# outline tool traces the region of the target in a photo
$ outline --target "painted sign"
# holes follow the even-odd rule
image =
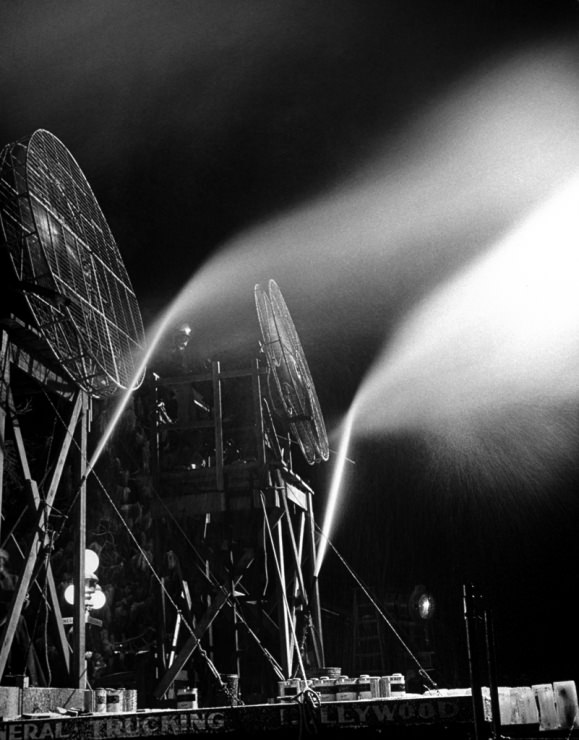
[[[300,710],[297,703],[286,704],[259,705],[230,708],[206,708],[198,710],[168,711],[145,710],[134,713],[107,715],[97,714],[67,718],[34,719],[30,718],[0,723],[0,740],[114,740],[118,738],[134,738],[167,737],[200,733],[209,734],[226,734],[236,731],[270,731],[296,725],[300,722]],[[444,698],[397,700],[374,700],[350,702],[329,702],[321,705],[314,721],[320,727],[379,727],[384,725],[425,724],[471,721],[471,702],[450,697]]]
[[[181,713],[120,715],[108,717],[95,717],[70,720],[19,721],[0,726],[0,740],[76,740],[80,738],[84,740],[95,740],[107,738],[142,737],[167,736],[200,732],[218,732],[225,727],[225,717],[222,711],[196,712],[188,712]]]
[[[367,703],[355,702],[332,705],[330,702],[321,706],[321,724],[375,726],[379,724],[434,723],[458,719],[461,712],[457,700],[435,700],[389,701]]]

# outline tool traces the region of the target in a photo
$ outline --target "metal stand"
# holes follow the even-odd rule
[[[500,737],[500,707],[498,693],[493,627],[490,610],[486,604],[481,593],[471,584],[463,584],[463,601],[470,675],[476,740],[481,740],[484,736],[485,720],[482,689],[485,676],[488,681],[492,716],[491,721],[492,737],[496,740]]]

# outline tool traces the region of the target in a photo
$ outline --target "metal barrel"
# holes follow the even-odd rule
[[[190,687],[179,688],[177,692],[177,709],[198,709],[198,689]]]
[[[343,676],[336,680],[336,701],[353,701],[357,699],[358,695],[357,684],[357,680],[346,676]]]
[[[357,678],[356,682],[357,694],[357,699],[368,699],[372,698],[372,692],[370,679],[370,675],[363,674]]]
[[[129,712],[136,712],[138,703],[137,700],[137,689],[126,689],[124,692],[123,710]]]
[[[325,676],[322,676],[317,687],[321,702],[331,702],[336,700],[336,679]]]
[[[107,688],[96,688],[94,691],[94,713],[105,713],[107,710]]]
[[[388,675],[379,677],[379,696],[384,698],[391,697],[391,684],[390,679],[392,678]]]
[[[395,673],[390,675],[390,683],[391,695],[396,696],[396,695],[405,694],[406,690],[405,685],[405,679],[402,673]]]
[[[123,711],[123,697],[124,689],[120,688],[106,688],[106,713],[115,713]]]

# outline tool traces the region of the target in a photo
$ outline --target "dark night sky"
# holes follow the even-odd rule
[[[554,127],[525,147],[526,130],[514,120],[508,142],[522,141],[517,158],[505,151],[505,172],[480,149],[494,137],[479,126],[520,105],[531,79],[554,64],[576,78],[579,7],[572,1],[331,0],[326,2],[159,0],[54,1],[0,0],[0,145],[45,128],[62,140],[79,162],[116,237],[148,326],[207,259],[208,288],[200,282],[200,309],[189,316],[201,335],[223,331],[223,337],[247,336],[236,295],[243,294],[252,312],[252,284],[270,276],[278,279],[301,336],[331,434],[351,402],[361,378],[404,314],[437,283],[478,253],[559,178],[563,160],[577,163],[577,111],[567,95],[556,108],[547,76],[543,92],[530,100],[526,124]],[[496,606],[499,659],[512,682],[579,679],[571,600],[577,586],[575,464],[552,454],[557,470],[544,477],[539,469],[553,451],[538,445],[540,464],[521,454],[521,429],[516,424],[482,443],[508,473],[489,479],[484,465],[466,466],[419,435],[399,433],[355,446],[356,465],[348,468],[345,511],[336,533],[336,544],[377,591],[403,589],[425,580],[459,608],[457,586],[466,578],[481,583]],[[399,258],[374,262],[383,240],[393,243],[401,233]],[[211,260],[226,245],[232,268],[221,279]],[[310,473],[323,498],[332,472],[330,464]],[[422,197],[436,191],[450,226],[429,220],[438,204]],[[557,437],[535,420],[531,430],[550,445]],[[434,183],[429,191],[410,187],[411,178]],[[575,406],[563,410],[574,431]],[[502,77],[511,83],[498,101]],[[459,197],[474,192],[469,208]]]

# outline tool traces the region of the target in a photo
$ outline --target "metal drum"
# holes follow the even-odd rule
[[[336,679],[341,677],[341,667],[329,666],[331,667],[325,667],[322,669],[323,673],[323,677],[327,677],[331,679]]]
[[[97,688],[94,692],[94,700],[95,704],[94,709],[95,713],[105,713],[107,710],[107,688]]]
[[[391,684],[390,679],[392,678],[388,675],[379,677],[379,696],[384,698],[391,697]]]
[[[336,697],[336,679],[325,676],[320,678],[318,686],[316,688],[320,696],[320,700],[322,703],[335,701]]]
[[[358,677],[356,681],[357,693],[357,699],[372,699],[372,691],[370,679],[369,675],[364,674]]]
[[[186,687],[178,689],[177,694],[177,709],[198,709],[198,689],[196,688]]]
[[[297,678],[294,678],[278,682],[278,687],[279,697],[281,701],[291,701],[296,698],[301,689],[301,680]]]
[[[223,705],[237,706],[240,702],[239,691],[239,676],[236,674],[221,674],[221,679],[223,683],[223,687],[218,690],[218,700],[222,701]]]
[[[343,676],[336,680],[335,689],[336,687],[336,701],[355,701],[358,697],[357,681],[358,680]]]
[[[115,713],[123,711],[123,696],[124,690],[121,688],[108,688],[106,691],[106,713]]]
[[[136,712],[138,704],[137,697],[137,689],[128,689],[124,691],[124,702],[123,707],[124,711],[131,712]]]
[[[405,683],[405,679],[402,673],[395,673],[390,676],[390,685],[391,695],[394,696],[402,695],[406,693]]]

